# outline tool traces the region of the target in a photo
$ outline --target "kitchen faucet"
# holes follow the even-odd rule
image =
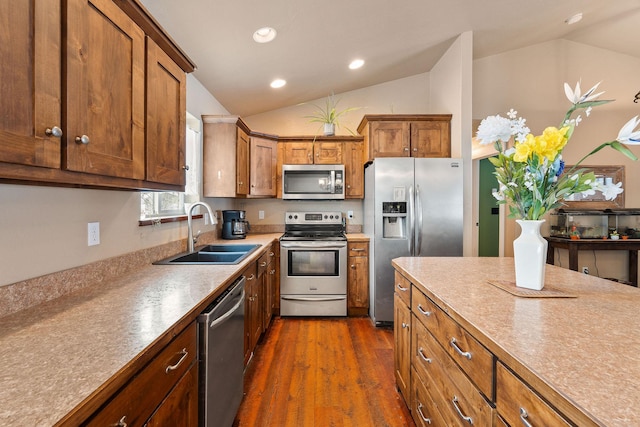
[[[217,224],[217,220],[211,209],[209,205],[203,202],[196,202],[190,206],[187,213],[188,229],[188,238],[187,242],[188,246],[188,252],[194,252],[194,240],[192,224],[192,215],[193,209],[197,206],[204,206],[208,211],[209,215],[211,219],[211,224],[213,225]]]

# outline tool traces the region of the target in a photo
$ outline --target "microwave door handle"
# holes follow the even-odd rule
[[[335,171],[331,170],[333,171],[330,171],[330,194],[335,194]]]

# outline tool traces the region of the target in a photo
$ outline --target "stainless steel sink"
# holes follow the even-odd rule
[[[195,252],[183,253],[152,263],[159,265],[228,265],[237,264],[243,260],[262,245],[259,244],[217,244],[213,245],[207,245]]]

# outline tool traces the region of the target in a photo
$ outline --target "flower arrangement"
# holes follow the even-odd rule
[[[534,136],[526,125],[526,119],[517,116],[517,111],[510,110],[505,118],[499,115],[486,117],[478,127],[477,136],[481,144],[493,144],[499,155],[489,159],[495,168],[495,172],[500,188],[493,194],[500,204],[509,204],[509,216],[527,220],[539,220],[547,211],[560,207],[566,198],[578,193],[593,195],[597,191],[601,191],[607,200],[612,200],[623,191],[620,184],[606,184],[596,181],[594,173],[577,168],[585,159],[606,147],[611,147],[634,161],[638,159],[626,145],[640,145],[640,130],[634,130],[640,123],[639,116],[632,118],[620,130],[616,140],[603,143],[587,154],[568,171],[564,171],[565,165],[562,156],[562,152],[582,118],[580,114],[572,118],[577,111],[584,110],[586,117],[590,115],[592,108],[613,101],[596,99],[605,92],[595,93],[600,82],[582,95],[579,82],[574,90],[565,82],[565,94],[572,104],[559,127],[547,127],[541,135]],[[506,148],[512,137],[515,141],[512,147]]]

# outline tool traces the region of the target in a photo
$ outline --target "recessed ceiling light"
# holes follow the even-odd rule
[[[356,69],[361,68],[364,64],[365,61],[361,59],[355,59],[349,64],[349,68],[353,70]]]
[[[286,80],[282,79],[274,79],[270,84],[271,87],[274,88],[280,88],[286,85]]]
[[[261,43],[266,43],[270,42],[275,39],[277,33],[275,29],[270,27],[263,27],[254,32],[253,37],[254,41]]]
[[[564,21],[566,24],[571,25],[581,21],[583,16],[582,13],[577,13],[568,18]]]

